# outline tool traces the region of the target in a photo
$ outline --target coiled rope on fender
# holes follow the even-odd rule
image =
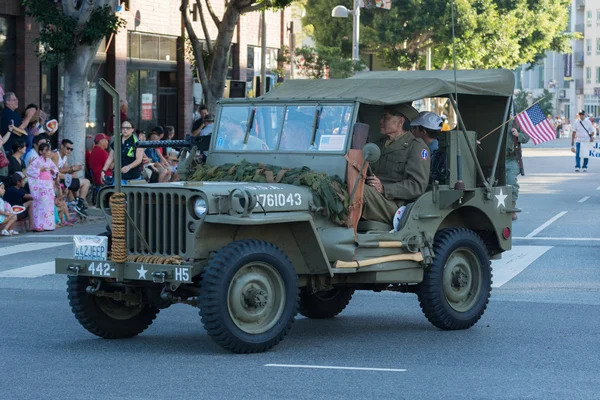
[[[123,263],[127,261],[126,242],[126,197],[124,193],[114,193],[110,198],[110,204],[112,215],[112,239],[111,258],[114,262]]]

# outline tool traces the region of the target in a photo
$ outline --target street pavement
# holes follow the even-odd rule
[[[290,334],[271,351],[262,354],[234,355],[219,348],[203,330],[196,308],[179,305],[162,311],[149,329],[135,339],[113,341],[99,339],[85,331],[72,316],[66,297],[65,277],[52,275],[49,265],[55,257],[72,253],[71,234],[99,234],[105,227],[101,221],[65,228],[50,234],[32,234],[0,240],[0,359],[0,399],[251,399],[364,399],[369,398],[418,399],[596,399],[600,397],[600,270],[598,251],[600,242],[600,160],[590,160],[589,173],[574,173],[574,156],[570,153],[568,139],[524,148],[525,176],[520,177],[521,191],[518,206],[523,209],[513,227],[513,250],[504,254],[502,260],[493,261],[494,285],[488,310],[476,326],[466,331],[442,332],[430,325],[421,313],[415,294],[358,292],[344,312],[334,319],[319,321],[298,317]]]

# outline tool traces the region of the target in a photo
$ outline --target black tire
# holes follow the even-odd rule
[[[423,313],[434,326],[444,330],[456,330],[469,328],[475,324],[485,312],[491,294],[492,272],[488,251],[482,239],[473,231],[462,228],[452,228],[439,231],[436,235],[434,241],[434,257],[432,265],[425,271],[423,282],[419,285],[418,296]]]
[[[76,318],[83,327],[93,334],[106,339],[114,339],[131,338],[141,333],[150,326],[160,310],[155,307],[146,305],[139,307],[128,307],[119,302],[106,297],[99,297],[87,293],[86,288],[91,285],[89,278],[69,276],[67,284],[69,303]],[[108,309],[114,315],[109,315]]]
[[[324,292],[310,293],[304,290],[301,291],[300,298],[299,313],[307,318],[320,319],[325,319],[334,317],[344,310],[349,303],[354,293],[354,289],[346,288],[334,288]]]
[[[199,299],[202,322],[209,335],[223,348],[236,353],[255,353],[269,350],[281,341],[291,328],[298,310],[299,295],[297,273],[287,256],[276,245],[260,240],[241,240],[227,244],[213,257],[203,272]]]

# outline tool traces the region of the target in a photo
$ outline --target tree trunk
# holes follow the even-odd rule
[[[87,77],[99,45],[99,43],[92,46],[80,46],[77,50],[76,54],[73,60],[65,65],[64,84],[65,84],[64,97],[64,111],[63,118],[60,125],[60,139],[68,139],[72,141],[74,150],[69,156],[68,163],[71,165],[85,165],[86,125],[88,114],[88,101],[89,91],[87,81]],[[83,169],[79,174],[83,176],[85,172]]]
[[[216,110],[216,101],[223,97],[227,77],[229,54],[234,32],[241,14],[236,7],[230,6],[225,11],[218,34],[213,49],[213,55],[211,63],[208,68],[208,82],[202,82],[203,87],[207,95],[206,103],[208,110],[213,114]]]

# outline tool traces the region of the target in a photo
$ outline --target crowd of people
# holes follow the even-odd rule
[[[100,133],[93,138],[93,142],[86,150],[85,165],[71,165],[68,158],[74,149],[72,140],[62,139],[55,150],[51,150],[51,140],[57,129],[57,124],[49,126],[45,123],[46,115],[34,104],[28,105],[22,115],[17,112],[18,100],[14,93],[7,93],[4,97],[4,106],[0,122],[0,200],[0,236],[19,235],[17,227],[22,220],[24,229],[34,232],[50,231],[62,226],[70,226],[88,215],[88,205],[85,199],[94,188],[114,184],[114,143],[111,135]],[[179,179],[177,172],[179,151],[168,146],[144,149],[135,147],[139,140],[172,140],[176,134],[173,126],[157,126],[148,133],[138,130],[127,116],[127,101],[121,101],[121,160],[122,184],[135,180],[144,180],[151,183],[160,182],[173,182]],[[213,116],[208,114],[206,107],[201,106],[195,115],[191,136],[212,134]]]

